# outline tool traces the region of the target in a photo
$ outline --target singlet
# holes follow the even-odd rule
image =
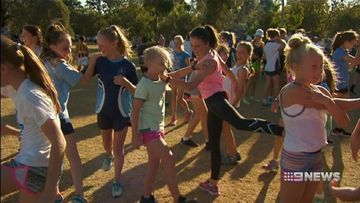
[[[231,83],[231,81],[226,75],[224,78],[224,88],[227,93],[228,96],[228,100],[232,103],[235,98],[235,95],[234,88]],[[245,65],[235,65],[231,70],[235,77],[237,81],[238,79],[238,71],[242,70],[240,69],[246,69],[244,70],[248,71],[248,67]],[[239,107],[240,105],[240,100],[238,103],[233,106],[235,107]]]

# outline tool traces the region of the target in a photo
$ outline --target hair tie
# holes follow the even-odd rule
[[[16,44],[16,49],[19,50],[20,50],[20,48],[21,44],[19,43]]]

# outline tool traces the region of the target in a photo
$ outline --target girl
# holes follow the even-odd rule
[[[1,196],[11,193],[17,190],[20,190],[20,202],[54,202],[57,191],[57,187],[61,174],[62,163],[66,144],[64,137],[60,129],[58,114],[60,109],[56,91],[43,65],[33,51],[22,45],[18,44],[1,35],[1,94],[12,98],[15,104],[17,121],[21,127],[20,152],[16,155],[15,159],[7,163],[1,165]]]
[[[299,34],[295,34],[290,38],[288,47],[286,51],[286,67],[295,75],[295,80],[284,87],[281,91],[279,97],[279,102],[286,133],[280,162],[282,173],[289,172],[320,172],[322,169],[322,155],[321,150],[326,144],[326,133],[325,128],[327,111],[330,113],[339,125],[344,126],[348,125],[349,119],[344,111],[337,105],[329,92],[324,87],[312,85],[318,83],[321,79],[323,73],[324,55],[322,51],[315,45],[311,43],[310,39]],[[280,202],[312,202],[317,186],[318,188],[319,181],[310,181],[296,182],[286,181],[283,176],[281,180],[280,197]]]
[[[226,65],[229,67],[233,67],[235,65],[236,61],[236,50],[234,47],[236,44],[236,39],[235,34],[228,31],[221,31],[220,34],[220,39],[219,37],[220,43],[221,43],[227,44],[226,45],[229,50],[229,55],[226,61]]]
[[[140,203],[151,202],[156,202],[155,198],[152,194],[156,174],[159,168],[160,162],[164,166],[166,182],[173,197],[175,202],[186,202],[186,198],[180,195],[176,178],[175,162],[173,158],[172,153],[166,144],[165,140],[163,139],[164,135],[165,100],[165,92],[166,82],[160,80],[159,74],[160,76],[166,69],[170,68],[172,63],[170,55],[165,49],[159,46],[155,46],[145,50],[144,55],[144,62],[147,69],[137,86],[134,97],[135,99],[133,105],[131,121],[132,131],[132,143],[134,147],[139,148],[140,145],[144,144],[147,150],[148,156],[148,170],[146,174],[144,185],[144,194],[141,198]]]
[[[348,71],[349,67],[355,67],[360,64],[360,48],[358,48],[356,58],[346,52],[353,47],[357,41],[358,35],[355,31],[349,30],[343,32],[339,32],[335,35],[332,46],[332,59],[335,65],[335,70],[338,76],[338,81],[336,93],[336,97],[345,98],[349,98],[349,73]],[[337,127],[332,131],[332,135],[337,136],[350,136],[351,134],[343,129],[338,127]]]
[[[61,128],[67,142],[67,146],[65,152],[66,156],[69,161],[72,178],[75,188],[75,194],[72,199],[73,201],[80,202],[86,202],[84,196],[82,168],[81,162],[76,143],[76,139],[74,133],[75,132],[69,116],[67,106],[70,88],[80,82],[86,84],[85,77],[70,65],[69,61],[71,57],[71,37],[65,30],[62,24],[58,23],[49,26],[46,33],[45,40],[43,57],[45,66],[54,83],[58,93],[58,98],[61,107],[61,111],[59,115]]]
[[[88,66],[88,60],[89,53],[87,44],[85,42],[85,38],[84,36],[80,36],[79,38],[79,42],[76,46],[76,52],[75,52],[77,59],[78,70],[81,70],[82,67],[84,67]]]
[[[127,132],[130,125],[130,117],[132,101],[132,95],[135,91],[135,86],[138,82],[135,65],[127,59],[132,53],[130,41],[126,37],[125,33],[122,29],[115,25],[103,29],[98,32],[97,41],[99,48],[103,55],[95,55],[91,57],[89,67],[85,73],[90,76],[97,75],[98,79],[98,86],[96,106],[97,121],[102,137],[104,149],[107,153],[102,165],[103,170],[107,171],[111,169],[114,153],[114,169],[115,175],[112,187],[112,197],[119,197],[122,193],[122,187],[120,183],[120,177],[124,161],[124,144]]]
[[[200,188],[215,196],[219,195],[219,190],[217,184],[221,164],[220,143],[220,139],[222,128],[222,122],[226,121],[236,128],[242,130],[253,131],[281,135],[283,128],[264,120],[256,119],[247,119],[240,115],[231,105],[228,100],[225,92],[223,88],[223,77],[222,75],[223,67],[226,72],[227,76],[231,76],[231,72],[221,60],[216,51],[214,51],[218,44],[217,33],[212,26],[207,25],[202,27],[197,27],[192,30],[190,35],[190,39],[193,51],[198,60],[196,65],[184,69],[183,74],[189,74],[194,68],[197,73],[192,81],[188,83],[177,79],[172,79],[171,73],[167,76],[163,75],[161,79],[169,81],[169,83],[185,90],[186,91],[191,91],[197,87],[205,101],[208,111],[208,117],[207,115],[211,158],[211,178],[208,180],[200,184]],[[235,79],[230,79],[236,84]]]
[[[185,118],[185,122],[188,122],[191,116],[192,112],[189,108],[188,104],[186,101],[183,96],[184,91],[182,89],[178,89],[175,87],[171,87],[172,91],[172,97],[171,101],[172,111],[172,116],[170,125],[175,126],[177,122],[177,103],[179,102],[183,109],[185,113],[184,112]],[[190,61],[190,55],[186,52],[184,50],[183,45],[184,41],[181,35],[176,35],[174,38],[174,45],[173,60],[174,58],[173,70],[178,70],[185,67],[189,65]],[[186,77],[183,79],[186,80]]]
[[[281,83],[280,81],[280,77],[282,70],[280,61],[279,54],[285,47],[286,43],[280,38],[280,33],[277,29],[269,28],[266,32],[267,36],[269,40],[264,47],[264,54],[266,62],[264,69],[266,77],[263,93],[263,100],[262,102],[263,106],[267,106],[271,105],[272,101],[272,95],[278,95],[280,88]],[[274,90],[270,93],[271,88]],[[271,95],[268,97],[266,96]]]
[[[24,45],[28,47],[29,47],[39,58],[42,52],[42,43],[43,39],[41,30],[39,26],[33,25],[26,25],[22,27],[22,31],[20,35],[20,40]]]
[[[242,41],[236,46],[236,56],[237,62],[231,70],[235,76],[237,81],[238,91],[235,92],[235,88],[230,85],[230,80],[226,78],[224,85],[225,90],[226,90],[229,98],[229,102],[236,108],[240,107],[240,102],[244,95],[245,95],[245,91],[246,83],[248,79],[251,75],[251,70],[250,66],[251,62],[251,58],[253,50],[251,43]],[[224,121],[223,130],[224,136],[227,146],[227,156],[223,157],[222,164],[227,165],[232,164],[236,164],[241,159],[240,154],[236,149],[236,145],[230,124]]]

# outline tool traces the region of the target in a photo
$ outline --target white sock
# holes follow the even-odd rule
[[[185,137],[185,135],[182,139],[183,141],[187,141],[191,139],[193,137]]]

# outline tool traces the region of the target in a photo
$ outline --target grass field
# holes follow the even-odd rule
[[[178,124],[177,126],[166,128],[167,134],[165,138],[174,155],[176,162],[177,176],[181,192],[190,197],[196,197],[201,202],[277,202],[280,183],[279,172],[266,172],[260,167],[269,161],[272,155],[274,137],[265,135],[234,130],[236,141],[239,150],[243,159],[235,166],[222,167],[219,185],[222,195],[215,199],[197,188],[198,184],[210,177],[210,158],[209,153],[203,150],[204,144],[199,125],[194,134],[194,140],[202,145],[197,148],[189,148],[178,143],[185,132],[187,124]],[[126,153],[124,167],[122,175],[122,182],[124,189],[123,195],[117,199],[111,199],[111,184],[113,176],[113,170],[105,172],[101,169],[104,153],[96,122],[96,116],[94,112],[96,91],[96,83],[94,79],[89,86],[79,85],[72,89],[70,95],[70,100],[68,105],[73,124],[76,129],[76,134],[80,156],[83,163],[85,194],[89,202],[103,203],[108,202],[137,202],[142,194],[143,181],[146,170],[147,155],[144,146],[139,151],[131,147],[131,133],[128,133],[125,144]],[[324,167],[325,171],[339,171],[342,175],[341,185],[354,186],[360,186],[360,164],[353,161],[350,151],[350,140],[346,138],[335,138],[334,144],[326,146],[324,150],[325,163]],[[271,113],[268,108],[263,107],[259,104],[253,104],[248,106],[244,105],[240,106],[240,112],[246,117],[261,117],[277,123],[279,115]],[[19,148],[18,137],[10,135],[1,136],[1,163],[8,161],[15,156]],[[159,202],[173,202],[163,178],[163,170],[159,171],[155,187],[155,196]],[[68,201],[74,190],[69,169],[69,163],[65,158],[64,165],[64,170],[60,184],[60,189]],[[12,102],[8,99],[1,99],[1,122],[16,125],[14,108]],[[8,203],[17,201],[18,197],[17,192],[1,198],[1,202]],[[325,183],[326,202],[336,202],[327,189],[329,184]],[[352,119],[351,130],[354,126],[355,121],[360,115],[360,111],[349,113]],[[167,108],[166,124],[168,123],[171,110]],[[222,143],[222,151],[225,151],[224,143]],[[260,85],[264,82],[260,79]],[[259,85],[258,94],[261,87]]]

